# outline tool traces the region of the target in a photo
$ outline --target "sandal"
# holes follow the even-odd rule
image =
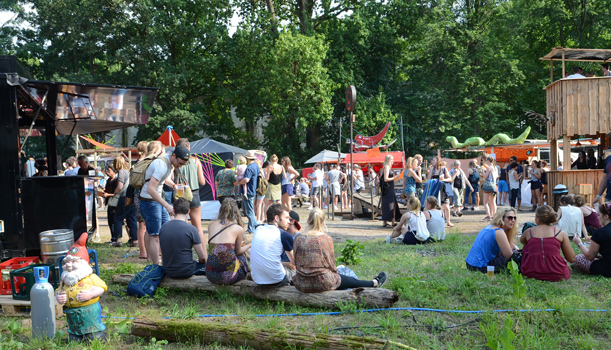
[[[385,228],[391,227],[388,223],[384,223],[382,227]]]

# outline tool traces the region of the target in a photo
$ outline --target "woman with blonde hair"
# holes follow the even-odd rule
[[[496,204],[497,186],[496,182],[498,175],[497,169],[495,165],[495,161],[493,157],[488,156],[484,159],[487,167],[482,177],[486,180],[482,186],[482,190],[484,191],[484,205],[487,215],[484,219],[484,221],[490,220],[495,216],[497,208]]]
[[[227,197],[221,203],[221,207],[217,219],[211,222],[208,227],[209,236],[208,245],[208,258],[206,262],[206,275],[209,281],[215,284],[222,285],[230,285],[245,278],[249,271],[248,262],[244,254],[252,247],[250,243],[243,246],[244,238],[244,231],[241,213],[237,206],[236,202],[233,198]]]
[[[382,213],[383,227],[391,227],[387,222],[391,221],[393,226],[395,225],[395,221],[400,218],[400,214],[397,201],[395,196],[394,183],[399,177],[399,175],[392,174],[391,169],[394,162],[393,156],[389,154],[385,158],[382,170],[381,182],[382,188],[381,194],[382,208]]]
[[[527,230],[521,236],[520,241],[523,245],[521,271],[524,276],[540,280],[553,281],[565,280],[570,278],[571,272],[565,260],[571,263],[575,260],[575,254],[572,248],[570,240],[566,232],[552,225],[558,221],[558,217],[555,211],[549,205],[544,205],[537,208],[535,215],[535,223],[538,225]]]
[[[406,199],[408,199],[415,196],[416,190],[416,184],[422,182],[421,178],[415,170],[417,168],[418,160],[412,157],[409,157],[406,162],[406,167],[404,171],[404,195]]]
[[[307,293],[322,292],[330,290],[341,290],[350,288],[367,287],[381,287],[387,279],[387,274],[381,271],[376,278],[368,281],[338,274],[336,264],[335,266],[334,245],[330,236],[323,231],[325,227],[325,214],[321,209],[317,208],[310,211],[307,221],[308,225],[307,233],[298,235],[295,239],[294,246],[296,273],[292,280],[295,287],[302,292]]]
[[[295,178],[299,177],[299,173],[294,169],[288,156],[284,156],[281,161],[282,165],[284,169],[283,173],[281,186],[282,192],[282,196],[281,203],[285,205],[289,210],[292,210],[292,204],[291,198],[294,194],[294,182]]]
[[[433,196],[430,196],[425,199],[425,209],[423,212],[425,216],[426,220],[426,225],[430,235],[432,239],[436,241],[440,241],[444,240],[446,235],[445,228],[445,223],[444,219],[441,214],[441,207],[439,206],[437,198]]]
[[[426,222],[426,217],[424,213],[420,211],[421,207],[420,200],[416,197],[411,197],[408,202],[408,212],[403,215],[400,220],[398,225],[394,228],[393,233],[386,238],[386,243],[401,243],[411,245],[421,244],[434,242],[430,235]]]
[[[122,239],[123,221],[127,220],[127,227],[129,231],[129,245],[134,246],[138,245],[137,226],[136,212],[134,206],[125,206],[126,194],[129,184],[129,166],[123,157],[124,156],[116,156],[113,160],[113,166],[116,170],[117,174],[117,186],[114,193],[114,197],[118,197],[114,216],[113,235],[110,242],[113,247],[122,247]]]
[[[517,225],[517,215],[514,209],[509,207],[500,207],[489,224],[479,232],[465,260],[467,268],[472,271],[479,271],[483,273],[487,273],[487,266],[494,266],[495,272],[505,268],[512,257],[516,248],[516,239],[518,230]]]

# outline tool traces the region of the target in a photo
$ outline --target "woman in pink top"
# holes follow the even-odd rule
[[[547,205],[537,207],[535,215],[535,222],[537,226],[530,229],[523,233],[520,240],[524,246],[522,252],[523,256],[522,260],[521,271],[524,276],[541,280],[552,281],[559,281],[569,279],[571,274],[569,267],[564,259],[572,263],[575,259],[575,254],[572,248],[567,233],[552,225],[558,220],[557,215],[553,209]],[[560,254],[561,250],[564,257]]]

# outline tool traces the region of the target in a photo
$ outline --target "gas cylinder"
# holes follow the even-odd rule
[[[42,266],[40,267],[34,267],[33,271],[36,282],[33,286],[30,292],[31,305],[32,335],[34,339],[50,339],[55,336],[56,328],[54,291],[52,285],[48,283],[49,271],[49,266]]]

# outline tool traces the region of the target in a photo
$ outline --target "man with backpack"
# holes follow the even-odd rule
[[[256,158],[253,151],[248,151],[245,157],[247,160],[247,167],[243,179],[237,182],[238,185],[246,184],[247,190],[245,194],[245,199],[243,202],[245,214],[248,218],[248,226],[247,233],[254,233],[257,222],[254,209],[254,202],[257,195],[257,188],[260,169],[257,163],[255,162]]]
[[[142,188],[139,196],[140,204],[140,211],[146,225],[148,235],[145,235],[145,242],[147,250],[147,255],[155,265],[160,265],[159,231],[162,225],[170,220],[170,215],[174,217],[174,212],[173,207],[162,197],[163,184],[170,176],[173,171],[185,165],[189,162],[190,157],[188,149],[183,146],[176,146],[172,155],[161,155],[150,163],[145,172],[145,182]]]

